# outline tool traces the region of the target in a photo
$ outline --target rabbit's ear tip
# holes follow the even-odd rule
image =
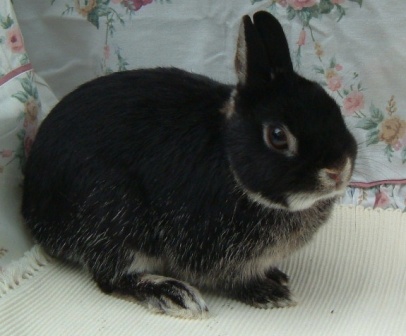
[[[251,25],[253,25],[253,22],[250,16],[251,15],[245,15],[242,17],[241,24],[242,26]]]
[[[254,22],[256,22],[259,20],[264,20],[273,21],[278,23],[278,21],[270,12],[266,11],[259,11],[254,13],[253,18]]]
[[[240,84],[245,85],[268,82],[276,77],[276,73],[281,72],[293,72],[293,68],[287,40],[280,22],[271,14],[265,11],[258,11],[253,16],[253,21],[249,15],[243,16],[240,27],[237,44],[235,60],[235,67]]]
[[[281,35],[281,31],[283,36],[284,36],[283,29],[281,24],[275,16],[274,16],[270,13],[266,11],[259,11],[253,14],[253,24],[260,33],[262,31],[260,30],[265,30],[267,34],[277,34]]]
[[[235,67],[240,84],[245,84],[248,82],[256,81],[262,74],[264,69],[268,68],[268,63],[265,49],[260,37],[249,15],[242,16],[242,18],[239,30],[235,60]]]
[[[293,67],[288,44],[282,25],[273,15],[265,11],[258,11],[253,16],[253,24],[260,37],[262,43],[265,49],[270,66],[274,69],[282,69],[289,72],[293,71]]]

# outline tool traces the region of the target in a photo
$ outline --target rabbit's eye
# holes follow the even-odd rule
[[[269,125],[271,126],[266,127],[264,136],[266,144],[271,148],[281,151],[287,150],[289,148],[288,143],[288,137],[285,130],[281,127],[279,126],[275,126]]]

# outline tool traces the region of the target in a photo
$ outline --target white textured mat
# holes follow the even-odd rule
[[[406,335],[406,215],[398,211],[369,210],[340,206],[336,210],[332,219],[309,245],[284,263],[281,268],[291,276],[291,286],[300,304],[294,308],[266,310],[257,309],[213,295],[205,295],[212,317],[206,320],[185,320],[151,314],[140,305],[126,300],[102,294],[86,273],[47,259],[37,246],[18,263],[14,264],[0,281],[0,335],[157,335],[324,335]]]

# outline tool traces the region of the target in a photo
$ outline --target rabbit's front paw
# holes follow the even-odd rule
[[[179,281],[175,279],[156,275],[143,275],[137,285],[137,292],[142,298],[143,302],[147,304],[148,308],[157,313],[164,313],[172,316],[184,318],[204,318],[208,316],[208,309],[205,302],[197,289],[184,282]]]
[[[276,268],[271,268],[266,274],[266,278],[252,280],[241,287],[236,294],[237,299],[253,306],[260,308],[279,308],[296,306],[297,302],[292,297],[288,284],[288,276]]]

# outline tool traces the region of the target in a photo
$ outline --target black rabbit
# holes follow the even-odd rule
[[[224,85],[205,77],[173,68],[161,68],[119,72],[90,81],[63,98],[41,125],[26,165],[22,213],[35,238],[52,256],[85,266],[103,291],[133,296],[153,310],[180,317],[201,317],[207,314],[207,307],[198,290],[190,285],[214,290],[257,307],[280,307],[292,305],[287,276],[274,266],[276,262],[305,244],[329,217],[336,199],[343,192],[351,175],[356,155],[356,143],[344,124],[339,107],[319,85],[294,73],[285,36],[279,22],[267,12],[257,12],[252,19],[244,16],[238,40],[235,63],[239,81],[236,86]]]

